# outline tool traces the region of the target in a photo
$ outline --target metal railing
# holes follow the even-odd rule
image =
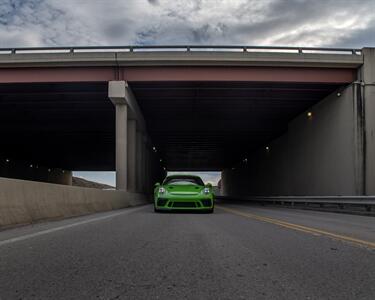
[[[242,197],[216,196],[216,199],[221,200],[232,200],[257,203],[264,205],[269,204],[287,205],[294,206],[300,204],[306,206],[317,205],[322,208],[328,206],[337,206],[340,210],[349,207],[360,207],[365,208],[366,212],[370,212],[375,209],[375,196],[274,196],[264,197],[262,196]]]
[[[168,52],[172,51],[177,52],[264,52],[287,53],[293,53],[304,54],[308,53],[325,54],[337,54],[360,55],[362,54],[362,50],[353,48],[326,48],[304,47],[262,46],[248,46],[226,45],[149,45],[144,46],[87,46],[65,47],[38,47],[8,48],[0,48],[0,54],[46,53],[79,53],[102,52],[148,52],[152,51],[157,52]]]

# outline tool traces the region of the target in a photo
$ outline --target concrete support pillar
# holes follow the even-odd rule
[[[109,97],[116,108],[116,189],[126,190],[143,193],[147,192],[147,182],[149,174],[147,170],[148,166],[146,148],[147,137],[145,133],[145,123],[133,93],[128,85],[125,81],[109,81]]]
[[[109,97],[115,106],[116,114],[116,189],[121,190],[127,190],[127,169],[128,165],[127,158],[127,143],[128,145],[127,137],[128,111],[128,107],[126,99],[126,83],[123,81],[110,81],[109,84],[109,88],[108,93]]]
[[[136,139],[137,137],[136,124],[136,120],[128,120],[127,125],[127,163],[128,169],[127,186],[129,191],[135,192],[137,188],[136,185],[136,171],[137,165],[136,167],[137,145]]]
[[[144,191],[147,193],[149,189],[148,184],[149,180],[148,163],[148,147],[147,140],[145,140],[145,145],[144,143],[145,149],[145,155],[144,170],[145,174],[144,179]]]
[[[143,176],[142,171],[142,146],[142,132],[138,131],[136,133],[136,146],[137,150],[136,163],[136,188],[138,192],[141,192],[142,190],[142,180]]]
[[[143,134],[141,136],[141,175],[142,173],[141,182],[141,188],[142,192],[145,192],[146,186],[146,151],[145,138]]]
[[[121,190],[127,190],[127,182],[128,178],[127,173],[127,122],[127,105],[121,104],[116,104],[116,189]]]
[[[66,185],[72,185],[72,180],[73,174],[72,176],[72,171],[65,170],[61,170],[62,175],[61,173],[56,183]]]
[[[145,189],[146,193],[148,193],[150,192],[151,180],[152,176],[151,172],[150,155],[150,147],[148,143],[146,143],[146,184]]]

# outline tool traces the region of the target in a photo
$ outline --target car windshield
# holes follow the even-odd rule
[[[204,185],[203,181],[199,178],[191,177],[180,177],[178,178],[167,178],[164,182],[164,184],[173,185],[198,185],[202,186]]]

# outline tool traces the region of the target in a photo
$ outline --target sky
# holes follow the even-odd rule
[[[210,183],[213,185],[217,185],[220,178],[220,173],[218,172],[208,171],[210,172],[168,172],[168,175],[182,174],[186,174],[197,175],[201,177],[205,184]]]
[[[73,172],[74,176],[90,180],[107,184],[113,186],[115,185],[115,172],[95,172],[81,171],[79,172]],[[220,180],[221,174],[220,172],[209,171],[205,172],[191,172],[186,171],[188,172],[168,172],[168,175],[177,174],[189,174],[196,175],[200,176],[205,183],[210,183],[213,185],[217,185],[219,180]]]
[[[170,44],[225,44],[336,47],[352,47],[375,46],[375,0],[232,0],[228,1],[210,0],[60,0],[0,0],[0,47],[89,45]]]
[[[139,45],[176,45],[180,44],[201,45],[230,45],[337,47],[360,48],[367,46],[375,47],[375,0],[215,0],[4,0],[0,0],[0,48],[19,47],[60,46]],[[74,175],[114,185],[114,172],[94,173],[83,172]],[[214,179],[210,173],[201,174],[213,181],[217,181],[219,172]]]

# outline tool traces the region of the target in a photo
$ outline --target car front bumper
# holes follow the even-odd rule
[[[212,210],[214,207],[214,202],[213,198],[209,197],[199,198],[192,198],[168,197],[158,197],[155,201],[155,209],[160,210],[196,210],[203,211]]]

